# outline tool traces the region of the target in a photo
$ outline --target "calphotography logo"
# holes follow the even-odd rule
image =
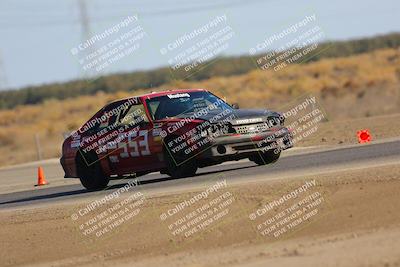
[[[291,64],[302,62],[309,60],[320,52],[319,44],[324,40],[325,34],[318,20],[317,13],[306,15],[301,19],[294,23],[271,35],[266,37],[263,41],[250,48],[249,51],[250,55],[253,56],[258,67],[262,70],[268,70],[276,72],[281,71]]]
[[[227,51],[236,34],[230,25],[226,14],[216,16],[201,26],[195,28],[191,31],[187,32],[170,42],[160,49],[160,54],[166,58],[174,76],[174,77],[184,79],[194,74],[199,71],[220,55]]]
[[[71,215],[72,220],[84,238],[89,241],[96,241],[97,238],[108,237],[112,236],[116,230],[121,229],[121,226],[136,218],[140,213],[145,199],[145,195],[139,191],[132,190],[140,184],[137,179],[130,181],[122,187],[110,193],[105,194],[104,196],[89,203],[85,206],[81,208]]]
[[[317,184],[316,180],[309,180],[299,187],[292,190],[276,199],[273,199],[248,215],[249,219],[256,224],[256,228],[260,235],[266,238],[278,238],[289,234],[304,227],[313,221],[322,213],[323,207],[326,200],[322,193],[317,190]]]
[[[85,78],[90,79],[98,78],[103,73],[115,65],[124,58],[134,54],[141,46],[142,40],[148,36],[140,24],[138,15],[131,15],[109,28],[107,28],[103,31],[95,34],[88,39],[74,47],[70,51],[72,55],[78,60],[84,74]]]
[[[229,191],[226,179],[222,180],[210,181],[213,183],[204,189],[204,190],[194,194],[190,197],[181,201],[163,212],[159,216],[162,223],[166,226],[166,230],[170,233],[171,237],[177,242],[188,239],[194,241],[206,232],[211,230],[220,223],[224,223],[225,219],[237,212],[235,209],[235,197],[232,192]]]

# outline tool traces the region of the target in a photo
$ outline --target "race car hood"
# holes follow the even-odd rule
[[[216,122],[227,120],[233,125],[250,124],[255,123],[264,122],[273,117],[279,117],[280,115],[279,113],[267,110],[255,109],[236,109],[229,112],[223,113],[219,111],[211,111],[206,114],[198,116],[197,118],[202,120]]]

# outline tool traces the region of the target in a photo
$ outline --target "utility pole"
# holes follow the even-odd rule
[[[40,143],[39,134],[37,133],[35,133],[35,143],[37,152],[37,156],[39,161],[42,160],[43,156],[42,158],[42,149]]]

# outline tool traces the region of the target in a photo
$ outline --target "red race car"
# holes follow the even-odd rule
[[[176,178],[193,176],[199,167],[211,166],[226,161],[247,158],[260,165],[276,162],[282,150],[292,147],[292,137],[289,130],[283,126],[285,118],[279,113],[266,110],[239,109],[237,105],[230,105],[207,90],[198,89],[157,92],[112,102],[104,107],[63,142],[61,164],[65,172],[65,178],[79,178],[83,186],[89,190],[99,190],[105,188],[111,179],[116,179],[131,175],[137,176],[158,171]]]

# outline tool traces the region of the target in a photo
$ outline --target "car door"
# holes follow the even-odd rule
[[[108,158],[112,172],[119,175],[129,173],[153,170],[158,168],[158,161],[157,152],[155,149],[152,123],[149,120],[146,114],[143,104],[139,103],[137,104],[128,106],[124,109],[121,110],[116,121],[116,127],[119,133],[117,138],[110,142],[108,148]]]

